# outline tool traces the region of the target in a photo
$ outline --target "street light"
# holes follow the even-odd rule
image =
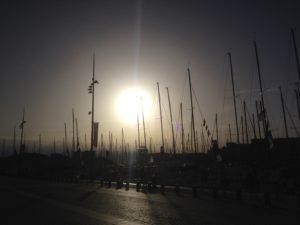
[[[89,111],[89,116],[90,114],[92,115],[91,122],[91,142],[90,155],[91,159],[90,172],[90,177],[92,182],[93,180],[93,154],[94,136],[94,102],[94,98],[95,84],[96,84],[100,83],[96,80],[95,79],[95,53],[93,56],[93,68],[92,81],[88,88],[88,93],[91,94],[92,94],[92,108],[90,112]]]
[[[95,79],[95,55],[93,55],[93,68],[92,81],[90,85],[88,87],[88,93],[91,94],[92,94],[92,106],[91,111],[88,112],[89,115],[92,115],[91,122],[91,149],[89,150],[93,151],[93,142],[94,142],[93,138],[94,128],[93,129],[94,121],[94,96],[95,88],[95,84],[99,84],[100,83],[96,80]]]

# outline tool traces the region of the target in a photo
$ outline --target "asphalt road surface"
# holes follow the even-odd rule
[[[39,181],[0,177],[0,225],[28,224],[33,225],[90,225],[135,225],[139,224],[144,225],[187,225],[191,224],[204,225],[213,225],[218,224],[225,225],[242,224],[257,225],[261,224],[265,225],[272,224],[300,224],[300,209],[287,209],[238,203],[234,200],[214,199],[211,196],[203,194],[196,199],[186,193],[179,196],[167,191],[165,195],[158,193],[149,193],[137,192],[132,188],[128,191],[121,189],[102,187],[98,184],[91,184],[81,183],[77,184],[65,183],[57,183],[46,181]]]

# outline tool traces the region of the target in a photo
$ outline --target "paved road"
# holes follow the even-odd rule
[[[17,224],[46,225],[50,224],[63,225],[132,225],[141,224],[147,225],[151,224],[156,225],[186,225],[190,224],[209,225],[221,224],[224,225],[245,224],[249,225],[270,224],[300,224],[300,214],[298,209],[291,210],[260,206],[252,206],[244,204],[239,204],[232,200],[216,200],[211,198],[211,196],[201,196],[197,199],[194,199],[190,196],[177,196],[172,193],[166,193],[166,195],[157,194],[148,194],[137,192],[133,189],[126,191],[122,189],[117,190],[113,188],[102,188],[96,184],[83,184],[55,183],[16,179],[0,177],[0,225],[6,225]]]

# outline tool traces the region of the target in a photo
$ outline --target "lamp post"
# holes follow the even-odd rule
[[[90,113],[89,111],[89,116],[91,113],[91,140],[90,155],[91,159],[90,170],[90,178],[92,182],[93,180],[93,155],[94,137],[94,90],[95,84],[98,84],[98,82],[99,81],[95,80],[95,53],[93,56],[93,68],[92,81],[88,88],[88,93],[91,94],[92,94],[92,107]]]

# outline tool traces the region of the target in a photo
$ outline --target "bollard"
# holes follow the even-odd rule
[[[136,185],[136,191],[139,192],[140,192],[141,185],[140,182],[137,182]]]
[[[123,181],[121,180],[117,180],[116,185],[116,189],[121,189],[123,185]]]
[[[149,194],[150,193],[152,192],[152,187],[151,183],[148,183],[147,186]]]
[[[126,189],[124,190],[128,191],[129,189],[129,181],[126,181]]]
[[[239,202],[243,201],[242,200],[242,196],[241,189],[237,189],[236,192],[236,200]]]
[[[142,185],[142,192],[144,192],[145,194],[146,190],[146,184],[144,182]]]
[[[111,181],[109,179],[108,184],[108,188],[111,188]]]
[[[180,186],[178,185],[176,185],[175,190],[177,196],[181,195],[180,194]]]
[[[264,194],[264,201],[266,206],[271,206],[271,202],[270,193],[269,191],[265,191]]]
[[[156,191],[157,187],[155,183],[152,183],[153,192],[154,191]]]
[[[102,178],[100,182],[100,187],[103,187],[104,186],[104,182]]]
[[[118,186],[117,189],[122,189],[123,187],[123,180],[118,180],[117,185]]]
[[[165,192],[165,188],[164,184],[161,184],[161,194],[163,194],[164,196]]]
[[[194,186],[192,187],[193,197],[196,198],[198,197],[197,188],[198,187]]]

